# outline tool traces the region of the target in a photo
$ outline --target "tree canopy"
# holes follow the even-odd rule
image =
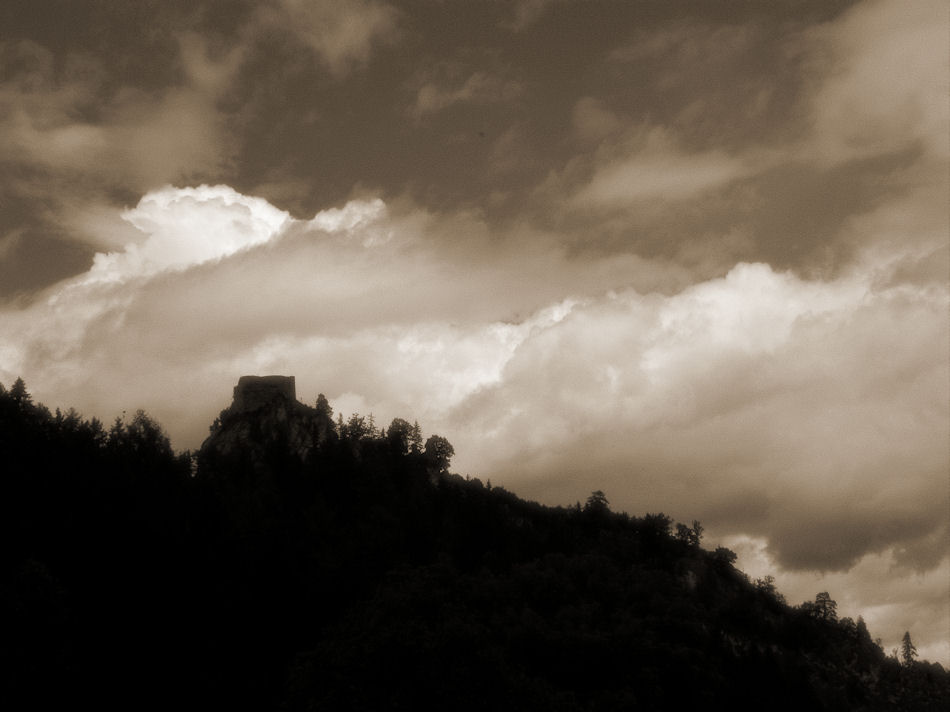
[[[545,710],[679,709],[709,707],[829,710],[944,709],[950,697],[950,678],[941,667],[920,661],[907,632],[899,663],[872,641],[863,620],[840,619],[827,591],[797,609],[785,605],[770,580],[748,581],[728,549],[703,550],[699,522],[675,527],[663,512],[637,516],[611,511],[605,493],[595,490],[583,507],[546,507],[449,471],[455,448],[441,435],[422,440],[420,427],[397,418],[375,436],[363,415],[333,422],[329,403],[283,405],[280,414],[222,412],[200,453],[175,453],[162,427],[142,410],[110,426],[35,404],[23,383],[0,391],[0,630],[0,701],[6,709],[94,706],[98,709],[247,709],[330,710],[427,709],[451,701],[458,709]]]

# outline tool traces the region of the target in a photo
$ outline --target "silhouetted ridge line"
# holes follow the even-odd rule
[[[919,661],[909,632],[893,658],[872,640],[863,620],[839,619],[829,592],[790,608],[768,578],[752,581],[734,567],[735,554],[727,549],[703,550],[701,523],[677,524],[660,512],[637,517],[611,511],[606,494],[594,491],[584,504],[550,508],[450,472],[451,443],[397,417],[384,429],[367,416],[337,417],[322,394],[313,407],[296,401],[292,381],[263,379],[238,382],[236,403],[264,394],[257,406],[224,408],[198,454],[174,453],[160,426],[141,411],[110,426],[34,404],[22,380],[0,391],[0,451],[5,458],[0,497],[0,705],[5,709],[52,709],[90,705],[99,710],[155,709],[340,710],[423,709],[562,710],[944,710],[950,707],[950,675],[938,664]]]

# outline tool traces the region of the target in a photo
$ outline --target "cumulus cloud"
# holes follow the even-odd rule
[[[290,218],[289,214],[275,208],[263,199],[244,196],[226,186],[202,186],[195,188],[181,188],[166,187],[149,193],[141,199],[135,208],[124,211],[120,216],[147,237],[139,244],[129,243],[123,252],[96,255],[90,272],[80,283],[120,281],[151,275],[169,269],[181,269],[226,256],[238,251],[270,240]]]
[[[781,570],[848,570],[870,556],[891,556],[901,565],[930,571],[944,553],[950,356],[945,283],[903,281],[882,240],[849,272],[831,281],[810,280],[760,264],[738,264],[725,277],[697,282],[663,263],[624,256],[572,257],[529,238],[517,253],[496,249],[477,218],[442,218],[409,206],[392,210],[380,200],[355,201],[304,221],[225,186],[157,189],[123,215],[142,236],[123,251],[100,256],[88,274],[58,286],[27,309],[0,311],[0,325],[11,338],[0,353],[0,381],[24,375],[38,399],[109,419],[122,410],[145,406],[167,426],[179,446],[196,446],[241,373],[283,372],[297,375],[300,396],[309,401],[322,390],[338,407],[372,411],[382,423],[395,416],[415,418],[450,438],[457,448],[456,468],[550,503],[568,503],[603,488],[615,506],[635,512],[663,510],[687,522],[697,517],[715,534],[758,537]],[[870,215],[863,227],[887,226]]]
[[[342,208],[330,208],[319,213],[308,223],[308,227],[330,233],[342,231],[352,231],[371,224],[375,222],[385,215],[386,209],[385,203],[381,199],[377,198],[370,201],[352,201]],[[370,241],[377,239],[371,236]]]
[[[592,482],[610,483],[621,503],[635,510],[668,507],[670,501],[716,525],[770,529],[777,554],[787,566],[841,567],[893,536],[913,540],[941,525],[939,473],[947,468],[941,433],[946,431],[947,353],[928,344],[946,344],[946,324],[942,312],[945,289],[872,291],[863,278],[827,285],[776,273],[762,265],[739,266],[723,279],[699,284],[669,298],[625,292],[576,308],[569,317],[521,347],[508,364],[501,384],[479,393],[455,415],[461,432],[495,431],[488,462],[535,495],[561,501],[581,498]],[[885,526],[879,531],[862,530],[875,517]],[[895,330],[897,322],[915,325]]]
[[[167,396],[184,369],[218,372],[207,405],[218,402],[237,372],[287,369],[331,394],[358,393],[392,416],[400,405],[451,425],[463,468],[495,476],[549,502],[578,499],[596,484],[617,490],[614,501],[631,509],[662,508],[768,537],[777,558],[786,567],[840,568],[889,545],[903,545],[906,556],[927,557],[917,545],[941,525],[939,493],[948,454],[936,444],[947,427],[946,286],[895,284],[862,270],[830,282],[810,281],[760,265],[739,264],[726,276],[663,295],[630,288],[631,279],[657,265],[610,259],[582,261],[536,253],[530,268],[512,266],[511,256],[445,251],[426,236],[446,226],[416,212],[390,217],[381,201],[358,201],[303,222],[226,186],[155,190],[125,216],[145,237],[122,252],[99,256],[88,274],[58,288],[29,314],[3,315],[21,348],[2,365],[8,379],[21,370],[55,389],[65,386],[82,406],[81,387],[50,383],[48,370],[86,371],[89,379],[119,379],[124,399],[146,387],[145,403],[170,416],[176,436],[186,432]]]
[[[409,327],[438,335],[439,342],[464,341],[469,327],[481,329],[513,319],[519,323],[550,304],[564,299],[562,290],[590,292],[606,279],[614,283],[686,279],[681,270],[657,268],[633,257],[602,260],[566,285],[550,281],[551,274],[569,276],[572,266],[567,255],[539,248],[531,239],[515,256],[509,251],[485,252],[485,225],[466,217],[443,220],[414,209],[390,217],[382,200],[351,201],[345,207],[323,211],[310,221],[295,220],[262,199],[245,196],[223,186],[191,188],[165,188],[150,192],[122,217],[135,234],[122,250],[98,254],[90,271],[54,287],[25,311],[11,306],[1,315],[13,345],[3,360],[1,381],[21,374],[37,383],[48,382],[52,393],[65,385],[77,405],[111,403],[120,411],[128,406],[120,401],[137,398],[174,422],[169,428],[176,435],[194,439],[193,423],[180,425],[180,414],[162,406],[182,365],[177,355],[190,362],[186,369],[214,369],[223,354],[257,358],[263,343],[310,344],[310,337],[345,339],[372,332],[405,345]],[[235,375],[229,371],[208,392],[209,403],[219,399],[222,385]],[[433,240],[433,232],[456,235],[460,242],[446,245]],[[311,368],[303,357],[291,364],[298,373]],[[371,362],[385,372],[393,369],[382,360]],[[141,378],[142,368],[155,375],[154,380]],[[335,392],[359,389],[358,381]]]

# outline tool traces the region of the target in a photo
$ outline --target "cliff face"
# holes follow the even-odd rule
[[[215,469],[214,464],[223,460],[240,462],[262,469],[269,453],[277,451],[302,461],[331,435],[332,425],[327,416],[296,400],[294,376],[242,376],[234,390],[233,401],[211,428],[211,433],[201,446],[198,458]]]

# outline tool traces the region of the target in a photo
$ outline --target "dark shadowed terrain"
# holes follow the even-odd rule
[[[221,412],[199,453],[176,454],[160,426],[142,412],[109,426],[34,404],[22,380],[0,392],[0,527],[0,702],[6,710],[90,706],[95,709],[365,710],[447,708],[461,710],[769,709],[774,710],[942,710],[950,708],[950,675],[939,665],[917,660],[910,635],[897,658],[886,656],[861,620],[838,619],[832,594],[819,591],[814,602],[790,608],[768,578],[752,581],[735,567],[732,551],[703,549],[701,523],[675,524],[660,512],[636,517],[611,511],[607,497],[597,490],[583,503],[555,509],[520,499],[504,489],[450,474],[452,444],[398,418],[382,429],[368,417],[336,418],[322,395],[313,408],[267,388]]]

